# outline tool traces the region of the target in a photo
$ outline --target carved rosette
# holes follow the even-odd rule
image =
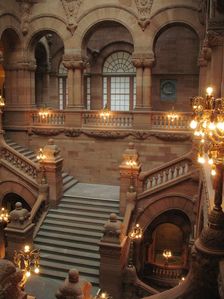
[[[67,22],[67,28],[71,33],[73,35],[77,27],[77,17],[79,9],[82,3],[82,0],[61,0],[62,4],[66,14]]]
[[[135,0],[136,5],[138,10],[138,22],[143,31],[144,31],[146,27],[150,24],[150,17],[151,9],[153,4],[153,0]]]

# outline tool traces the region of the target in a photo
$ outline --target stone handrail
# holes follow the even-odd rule
[[[63,111],[57,110],[48,110],[48,114],[44,116],[39,115],[39,113],[38,111],[32,112],[31,117],[31,119],[32,125],[36,125],[52,126],[63,126],[65,123],[65,114]]]
[[[16,169],[18,174],[21,173],[27,177],[33,184],[37,186],[38,185],[37,181],[38,173],[38,168],[37,164],[28,159],[6,144],[4,144],[4,145],[1,149],[1,159],[4,164],[4,160],[9,166],[11,165],[14,172]]]
[[[142,282],[138,277],[136,279],[135,286],[142,290],[143,290],[151,295],[160,293],[160,292],[146,284],[147,283]]]
[[[82,126],[85,127],[98,127],[119,128],[132,128],[133,126],[133,114],[132,114],[128,112],[109,112],[111,113],[109,117],[104,118],[100,116],[99,111],[87,111],[89,112],[84,112],[82,115]]]
[[[156,278],[165,279],[180,280],[183,274],[183,270],[184,270],[182,266],[167,266],[150,263],[149,265],[150,267],[150,276]]]
[[[40,185],[39,192],[39,194],[36,201],[35,202],[34,206],[32,208],[30,216],[30,220],[35,223],[38,222],[39,218],[40,218],[43,211],[47,205],[48,195],[48,185],[46,184],[44,185]]]
[[[169,114],[169,112],[166,113],[162,112],[152,112],[151,117],[152,129],[163,129],[171,130],[175,129],[176,130],[189,130],[189,126],[191,118],[191,113],[188,113],[178,112],[178,117],[173,119],[173,120],[168,116]]]
[[[181,157],[166,163],[165,163],[159,167],[148,171],[142,172],[140,174],[139,179],[141,183],[142,181],[142,192],[147,190],[151,190],[155,188],[159,187],[174,180],[182,177],[189,173],[192,162],[189,156],[190,155],[186,155]]]

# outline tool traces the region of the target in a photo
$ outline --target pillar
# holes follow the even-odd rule
[[[123,157],[121,165],[119,166],[120,172],[120,213],[124,216],[127,203],[127,193],[129,189],[130,186],[133,186],[137,191],[138,187],[138,177],[141,169],[141,165],[139,160],[139,156],[137,151],[135,148],[133,143],[129,143],[127,148],[123,154]]]
[[[10,222],[9,222],[7,226],[4,230],[6,235],[7,241],[6,257],[11,260],[13,260],[14,253],[15,249],[18,253],[23,248],[25,244],[32,246],[33,243],[33,239],[34,225],[29,218],[30,214],[27,209],[22,208],[22,204],[18,201],[15,206],[15,210],[11,211],[9,215]]]
[[[45,157],[45,159],[41,162],[41,166],[42,166],[46,176],[47,182],[49,186],[49,205],[55,207],[59,202],[62,197],[63,191],[63,180],[62,176],[63,160],[61,156],[60,155],[60,151],[59,147],[55,144],[53,139],[49,139],[47,144],[43,149],[43,153]]]
[[[124,245],[127,239],[122,237],[122,224],[117,218],[116,214],[111,213],[109,220],[107,222],[104,227],[104,234],[99,244],[100,258],[100,286],[101,290],[106,292],[110,294],[114,299],[122,299],[123,286],[122,282],[124,266],[125,262],[125,256],[124,251],[126,248]]]
[[[224,39],[222,35],[211,31],[209,32],[208,33],[208,43],[212,50],[211,61],[211,68],[210,79],[211,85],[214,89],[214,96],[216,97],[220,97],[221,95],[221,90],[223,93],[223,90],[222,85],[224,80],[223,67],[224,60],[223,57],[223,49]]]
[[[136,110],[151,110],[152,108],[151,90],[152,88],[152,80],[151,69],[154,62],[154,54],[152,53],[133,53],[132,57],[132,61],[136,69]]]
[[[5,96],[7,103],[7,107],[24,108],[31,108],[35,106],[35,75],[36,65],[33,60],[28,60],[30,61],[25,61],[16,63],[12,63],[4,67],[5,71]]]
[[[67,85],[68,83],[68,109],[80,110],[84,109],[84,80],[83,73],[85,66],[85,64],[83,60],[79,57],[74,56],[64,55],[63,64],[68,70]]]

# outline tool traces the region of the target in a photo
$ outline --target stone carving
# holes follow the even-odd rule
[[[10,222],[9,226],[17,226],[18,224],[22,225],[26,222],[27,222],[30,216],[30,212],[26,209],[22,207],[22,203],[21,202],[17,202],[15,205],[15,209],[12,211],[11,211],[9,216]]]
[[[217,32],[213,30],[209,30],[207,35],[208,39],[208,43],[210,47],[221,46],[223,45],[224,39],[224,34],[223,30],[222,32]]]
[[[27,298],[27,294],[23,292],[19,286],[20,283],[23,278],[23,274],[20,270],[16,270],[16,268],[13,263],[7,260],[1,259],[0,262],[0,298],[3,299],[19,299],[17,298],[23,299]]]
[[[30,22],[31,9],[34,3],[33,1],[25,0],[20,0],[21,3],[20,4],[22,14],[21,19],[21,28],[23,35],[25,35],[27,34],[29,30]]]
[[[210,47],[209,46],[208,40],[206,37],[203,42],[202,48],[200,54],[198,61],[199,66],[204,67],[202,66],[207,66],[207,62],[211,60],[211,55],[212,51]]]
[[[79,137],[81,135],[82,131],[80,129],[68,128],[70,129],[66,129],[64,132],[65,136],[72,137]]]
[[[190,134],[183,134],[167,133],[152,133],[152,137],[153,136],[161,140],[168,141],[184,141],[188,140],[192,138],[192,135]]]
[[[103,237],[101,241],[105,242],[114,243],[120,243],[120,242],[122,238],[122,225],[121,221],[119,221],[117,216],[115,213],[111,213],[109,219],[104,226],[104,233]]]
[[[126,132],[110,131],[106,130],[96,131],[97,130],[91,131],[86,131],[88,130],[82,132],[84,133],[84,134],[91,137],[106,138],[116,139],[117,138],[124,138],[130,135],[130,133]]]
[[[144,31],[147,26],[149,25],[150,21],[150,17],[151,9],[153,4],[153,0],[135,0],[136,5],[138,10],[138,22],[143,31]]]
[[[66,14],[67,20],[67,28],[71,33],[73,35],[77,27],[77,15],[80,7],[82,3],[82,0],[61,0],[62,4]]]
[[[55,136],[60,134],[64,132],[64,129],[48,129],[44,128],[44,129],[35,128],[31,128],[28,133],[30,134],[28,135],[36,134],[34,135],[50,136]]]
[[[59,288],[55,295],[56,299],[68,299],[66,298],[75,299],[88,299],[92,298],[91,293],[92,284],[86,281],[81,281],[79,278],[79,272],[75,269],[70,269],[68,273],[68,277],[66,278],[64,282]]]

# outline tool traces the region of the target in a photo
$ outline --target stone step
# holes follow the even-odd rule
[[[50,246],[42,244],[36,244],[35,242],[35,248],[37,248],[40,250],[40,254],[42,254],[42,252],[46,254],[55,254],[61,256],[61,258],[64,258],[65,256],[74,258],[75,257],[82,258],[86,260],[86,261],[91,260],[93,260],[100,261],[100,257],[99,253],[89,252],[81,250],[77,250],[65,248],[56,247],[54,246]]]
[[[108,212],[104,212],[98,211],[98,214],[97,212],[81,211],[71,210],[73,211],[67,210],[63,210],[63,211],[59,209],[51,209],[48,214],[49,215],[59,215],[70,216],[77,217],[75,216],[87,218],[101,219],[105,221],[109,219],[110,214],[109,210]]]
[[[79,197],[73,198],[69,198],[63,197],[60,202],[60,204],[71,205],[82,204],[88,206],[102,207],[106,207],[117,208],[119,211],[119,202],[109,201],[91,198],[83,198]]]
[[[67,241],[68,240],[71,242],[76,243],[87,244],[91,244],[95,245],[97,242],[99,238],[100,237],[92,235],[90,236],[89,234],[89,237],[83,236],[82,237],[75,235],[68,234],[64,232],[65,233],[57,233],[50,231],[44,231],[40,230],[37,235],[37,237],[41,237],[45,238],[61,240]]]
[[[91,225],[84,223],[72,222],[60,221],[57,219],[51,219],[45,218],[44,224],[45,224],[50,227],[55,227],[63,229],[69,228],[73,230],[74,228],[79,229],[83,232],[86,230],[89,233],[87,234],[94,232],[103,232],[104,228],[103,229],[103,225]],[[42,226],[41,227],[42,229]]]
[[[64,280],[67,276],[68,270],[66,273],[63,271],[55,271],[51,269],[49,270],[45,268],[41,270],[40,275],[43,276],[52,278],[60,280]],[[94,286],[98,286],[99,284],[99,279],[97,277],[93,277],[86,274],[84,275],[80,275],[81,279],[84,280],[91,282]]]
[[[117,203],[119,206],[119,199],[115,198],[109,198],[93,197],[88,197],[80,195],[78,196],[76,195],[72,196],[68,194],[64,194],[62,200],[62,201],[66,200],[64,201],[72,201],[78,199],[76,200],[80,200],[92,202],[104,202]]]
[[[99,272],[98,269],[91,268],[79,266],[73,264],[62,262],[63,263],[55,262],[53,260],[53,262],[46,260],[40,260],[40,268],[45,268],[57,270],[61,271],[68,272],[70,269],[75,267],[80,273],[80,275],[87,274],[92,276],[97,277],[99,276]]]
[[[70,264],[71,266],[75,264],[77,266],[91,268],[98,269],[100,265],[100,259],[86,259],[80,258],[80,257],[75,255],[71,257],[67,256],[63,256],[53,253],[49,254],[48,252],[42,251],[40,253],[40,260],[42,261],[46,260],[47,261],[59,263],[60,262],[63,264]]]
[[[65,183],[63,181],[63,194],[65,192],[78,183],[78,180],[74,179],[74,177],[71,177],[71,179]]]
[[[74,210],[79,211],[85,211],[98,212],[100,210],[101,213],[116,213],[118,212],[118,208],[106,207],[100,207],[99,209],[99,206],[96,207],[92,205],[93,206],[89,205],[82,204],[84,205],[72,204],[74,205],[68,204],[60,203],[58,207],[62,212],[67,210],[70,211]]]
[[[46,218],[47,219],[53,219],[55,220],[59,219],[59,220],[71,222],[76,223],[85,223],[95,225],[99,225],[103,226],[105,223],[105,219],[99,219],[89,218],[85,218],[85,216],[81,217],[78,217],[76,214],[75,217],[69,214],[69,216],[62,213],[52,213],[51,210],[50,210]],[[109,220],[109,217],[108,218]]]
[[[41,231],[48,232],[56,232],[63,233],[67,235],[85,236],[89,236],[90,235],[89,231],[82,230],[78,229],[77,230],[75,225],[74,228],[67,228],[59,226],[51,226],[48,224],[44,223],[41,227]],[[93,231],[90,236],[98,239],[102,237],[102,232],[99,232],[95,231],[93,235]]]
[[[91,252],[97,253],[99,250],[99,249],[98,245],[84,244],[79,243],[75,243],[68,241],[57,240],[38,236],[35,239],[35,245],[36,243],[38,247],[40,245],[38,244],[47,245],[52,245],[56,247],[63,248],[67,249],[66,248],[70,249],[79,250],[79,249]]]

